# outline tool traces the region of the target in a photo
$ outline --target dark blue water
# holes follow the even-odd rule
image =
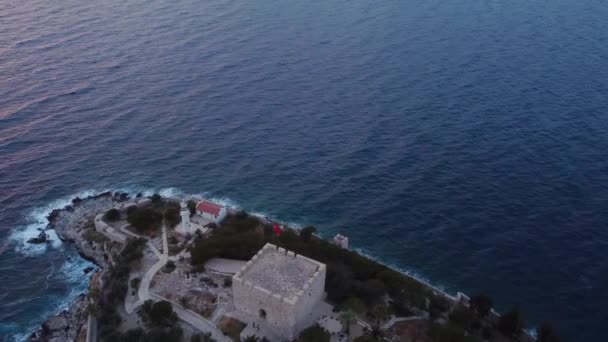
[[[44,214],[78,194],[109,189],[207,195],[289,222],[317,225],[326,237],[339,232],[349,235],[355,247],[372,256],[416,274],[450,291],[487,292],[502,310],[517,302],[527,314],[530,329],[544,320],[552,321],[568,341],[606,341],[608,266],[608,2],[600,0],[513,0],[257,1],[179,0],[87,1],[0,1],[0,334],[7,340],[19,340],[39,323],[62,308],[88,284],[81,270],[87,266],[70,246],[56,241],[47,248],[29,246],[23,242],[44,224]]]

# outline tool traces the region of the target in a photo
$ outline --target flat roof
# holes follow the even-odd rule
[[[255,286],[259,286],[275,294],[278,294],[284,297],[293,297],[304,288],[304,284],[313,277],[315,273],[323,264],[308,258],[300,256],[296,257],[292,252],[287,253],[285,249],[277,249],[275,245],[267,244],[256,257],[253,258],[245,270],[241,272],[240,277],[244,281],[250,282]]]

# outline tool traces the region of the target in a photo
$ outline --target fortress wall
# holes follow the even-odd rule
[[[294,337],[296,322],[295,306],[289,299],[273,293],[259,286],[255,286],[251,283],[243,280],[237,277],[233,277],[233,292],[234,304],[237,309],[247,314],[252,320],[264,325],[281,335],[289,339]],[[265,318],[260,315],[262,309],[266,314]]]
[[[266,244],[251,260],[244,265],[238,273],[233,276],[232,288],[235,307],[249,316],[251,320],[272,330],[289,340],[295,338],[301,329],[305,328],[318,318],[314,314],[314,308],[319,301],[323,300],[326,272],[326,265],[270,244]],[[312,278],[305,283],[306,291],[301,291],[295,296],[287,298],[259,286],[255,286],[242,277],[253,263],[264,253],[269,251],[278,252],[289,257],[300,258],[318,266],[316,271]],[[266,313],[266,318],[260,317],[261,309]]]
[[[319,302],[320,302],[324,299],[325,289],[326,269],[326,265],[320,265],[313,277],[304,285],[305,290],[299,292],[298,301],[296,307],[296,330],[302,330],[318,319],[315,308]]]

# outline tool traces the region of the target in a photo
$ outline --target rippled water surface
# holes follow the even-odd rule
[[[358,249],[451,291],[490,293],[502,310],[517,302],[527,314],[530,329],[546,319],[552,321],[568,341],[606,341],[608,262],[608,2],[597,0],[495,0],[275,1],[162,0],[98,1],[0,0],[0,272],[0,336],[7,340],[20,340],[45,318],[57,312],[88,285],[81,271],[88,266],[71,247],[55,240],[49,247],[32,247],[23,242],[43,226],[45,213],[76,195],[109,189],[206,195],[289,222],[317,225],[324,236],[346,233]]]

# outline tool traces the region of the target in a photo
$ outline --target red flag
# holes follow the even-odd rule
[[[280,236],[282,232],[278,224],[274,223],[274,231],[277,236]]]

